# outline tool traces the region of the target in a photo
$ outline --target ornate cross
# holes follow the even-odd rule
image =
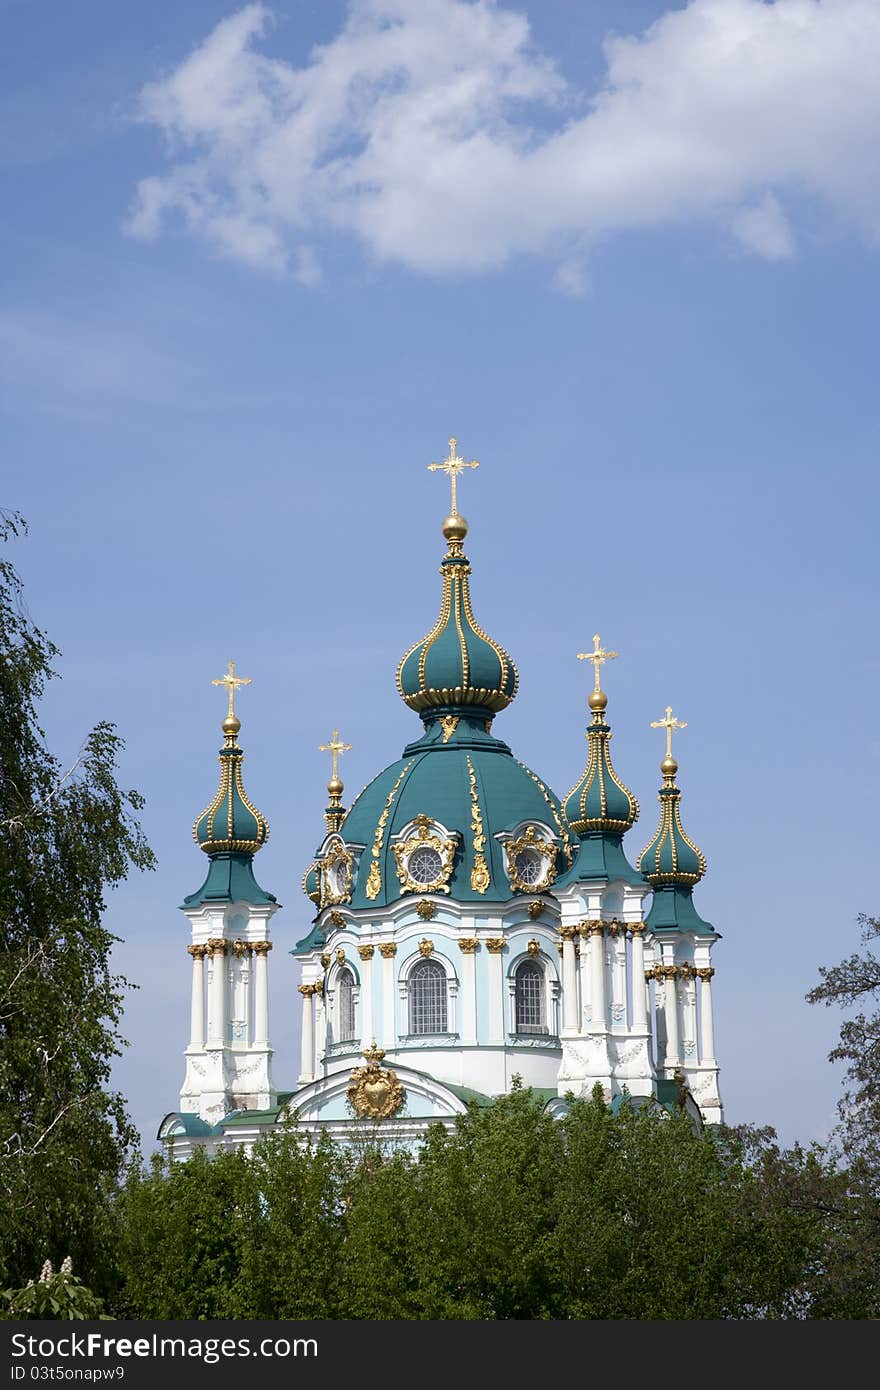
[[[352,746],[344,742],[340,741],[338,728],[333,733],[331,740],[326,745],[319,745],[318,751],[326,752],[330,752],[332,756],[332,780],[338,780],[338,756],[346,751],[350,751]]]
[[[578,653],[577,660],[589,660],[594,663],[595,684],[594,688],[597,693],[600,689],[600,667],[606,660],[617,658],[619,654],[615,651],[601,649],[599,633],[593,635],[594,648],[592,652]]]
[[[655,728],[665,728],[666,732],[666,757],[671,758],[672,754],[671,749],[672,731],[675,729],[683,729],[687,727],[687,723],[679,720],[672,715],[672,706],[667,706],[664,718],[659,721],[652,721],[650,727]]]
[[[457,506],[457,476],[464,469],[472,469],[480,466],[477,460],[466,461],[456,454],[457,441],[453,436],[449,441],[449,458],[439,463],[432,463],[428,465],[428,471],[443,471],[449,476],[451,484],[451,515],[458,515]]]
[[[235,663],[230,659],[228,672],[224,677],[213,679],[212,684],[216,686],[222,685],[228,687],[229,703],[227,718],[231,718],[235,716],[234,705],[235,689],[240,686],[252,683],[250,678],[243,678],[235,675]]]

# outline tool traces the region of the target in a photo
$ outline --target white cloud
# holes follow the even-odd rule
[[[615,232],[708,221],[730,232],[750,251],[773,260],[794,254],[792,223],[807,200],[871,239],[880,229],[877,129],[880,125],[880,5],[874,0],[697,0],[664,15],[641,35],[607,40],[605,81],[595,94],[564,83],[555,62],[534,50],[526,16],[480,0],[353,0],[344,29],[299,67],[260,52],[273,18],[264,4],[250,4],[227,19],[177,69],[142,92],[141,117],[166,135],[171,167],[142,181],[128,226],[135,235],[154,237],[175,217],[223,254],[314,283],[321,273],[313,246],[333,230],[355,236],[371,256],[429,273],[488,270],[523,252],[556,260],[558,285],[578,293],[580,256],[592,240]]]

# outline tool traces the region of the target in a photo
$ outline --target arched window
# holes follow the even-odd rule
[[[342,1041],[354,1039],[356,1035],[356,1026],[354,992],[355,982],[351,971],[346,966],[338,973],[338,1040]]]
[[[445,971],[439,963],[427,960],[415,965],[409,977],[408,991],[409,1003],[409,1030],[411,1034],[423,1034],[442,1033],[447,1031],[447,984]]]
[[[519,965],[515,974],[515,1029],[516,1033],[547,1034],[546,1018],[544,973],[540,965],[532,960],[526,960]]]

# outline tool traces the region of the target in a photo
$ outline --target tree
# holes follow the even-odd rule
[[[836,966],[819,968],[821,982],[806,995],[808,1002],[851,1007],[862,1004],[863,1010],[842,1024],[838,1044],[829,1055],[829,1060],[846,1062],[847,1086],[838,1106],[841,1123],[840,1133],[845,1153],[851,1159],[858,1159],[876,1175],[878,1198],[880,1194],[880,959],[869,949],[870,943],[880,937],[880,919],[860,913],[858,921],[865,950],[853,954]],[[873,1007],[873,1012],[864,1011],[867,1004]]]
[[[115,937],[102,926],[106,890],[125,878],[131,867],[152,868],[155,860],[134,815],[144,805],[138,792],[120,790],[115,773],[122,742],[113,724],[101,721],[92,729],[68,770],[47,748],[37,709],[59,650],[26,614],[21,580],[6,553],[0,552],[0,1013],[0,1284],[21,1283],[46,1260],[71,1256],[89,1284],[99,1290],[109,1276],[105,1247],[111,1195],[136,1137],[120,1094],[108,1088],[112,1059],[120,1053],[118,1026],[126,980],[110,971],[110,954]],[[27,527],[18,515],[0,514],[0,543],[23,534]]]

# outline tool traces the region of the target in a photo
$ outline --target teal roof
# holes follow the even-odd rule
[[[259,905],[277,902],[276,897],[261,888],[254,876],[252,855],[244,853],[221,852],[211,856],[206,878],[198,891],[184,898],[183,908],[194,907],[206,902],[243,902]]]
[[[629,862],[623,849],[622,836],[608,832],[593,832],[579,836],[579,848],[571,868],[559,875],[553,889],[563,888],[572,884],[596,880],[622,880],[632,887],[644,883],[644,878]]]
[[[635,797],[616,775],[610,755],[611,729],[603,717],[607,702],[604,693],[598,690],[589,697],[594,718],[587,730],[588,756],[585,770],[562,804],[563,813],[572,830],[578,835],[580,844],[576,859],[570,870],[559,879],[559,886],[596,879],[623,879],[632,885],[643,880],[629,863],[623,850],[622,837],[638,818],[639,806]]]
[[[693,903],[691,886],[667,884],[655,886],[652,904],[646,922],[647,929],[656,933],[665,931],[688,932],[703,936],[710,935],[714,938],[718,935],[713,926],[699,916]]]
[[[453,900],[467,902],[505,901],[513,896],[502,846],[495,837],[501,831],[511,832],[525,820],[546,824],[560,848],[556,860],[558,872],[567,868],[576,844],[567,827],[557,798],[536,774],[512,757],[510,748],[489,731],[487,718],[470,711],[443,720],[427,718],[423,735],[405,748],[403,757],[379,774],[360,794],[348,812],[340,833],[347,844],[364,846],[352,891],[351,906],[357,909],[388,904],[403,896],[392,845],[393,837],[422,814],[458,833],[459,838],[449,885]],[[477,870],[480,854],[490,875],[484,893],[471,884],[484,882]]]
[[[413,645],[401,660],[397,674],[398,690],[405,702],[415,711],[442,713],[469,706],[494,712],[505,708],[516,695],[518,680],[516,667],[507,653],[481,629],[473,615],[469,591],[470,567],[459,542],[453,542],[440,568],[443,582],[440,615],[428,635]]]

